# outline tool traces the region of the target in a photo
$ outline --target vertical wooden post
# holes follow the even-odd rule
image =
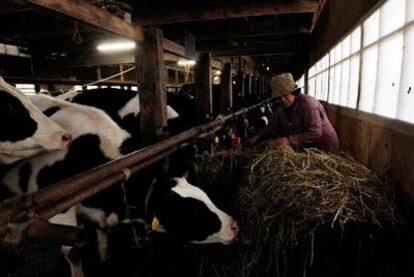
[[[162,132],[162,128],[167,125],[166,103],[165,80],[165,75],[163,55],[163,35],[161,30],[156,28],[149,28],[144,30],[144,40],[137,48],[135,57],[138,86],[139,86],[141,111],[140,120],[142,138],[142,142],[145,146],[156,141],[158,137]]]
[[[240,108],[243,104],[244,94],[244,76],[243,71],[242,71],[239,66],[239,70],[237,72],[236,77],[235,92],[234,103],[233,103],[236,110]],[[240,65],[240,60],[239,63]]]
[[[309,80],[308,75],[309,77],[308,73],[308,69],[306,66],[304,76],[304,92],[302,93],[307,94],[308,94],[308,78]]]
[[[244,77],[246,77],[245,84],[246,84],[245,89],[245,94],[247,98],[248,99],[250,100],[252,92],[252,75],[250,74],[248,74]]]
[[[208,52],[200,54],[200,58],[195,68],[195,94],[197,110],[197,120],[200,122],[205,122],[208,116],[212,111],[212,93],[211,70],[211,54]]]
[[[244,75],[242,70],[240,68],[237,72],[236,79],[236,93],[240,95],[240,97],[244,98],[245,92],[244,79]]]
[[[121,74],[120,77],[120,81],[123,82],[125,81],[124,75],[123,71],[124,73],[124,68],[123,64],[120,64],[119,66],[119,70]]]
[[[257,95],[257,86],[258,82],[257,77],[256,75],[252,75],[252,89],[251,94],[252,92],[252,98],[255,98]]]
[[[261,96],[263,97],[265,94],[265,79],[263,78],[261,78]]]
[[[233,98],[232,81],[231,64],[229,63],[225,63],[221,77],[221,84],[220,105],[220,113],[225,114],[232,110],[231,109],[233,105]]]
[[[178,70],[175,70],[175,84],[178,85],[179,85],[179,74]]]
[[[101,66],[97,66],[96,68],[97,80],[103,79],[102,78]]]

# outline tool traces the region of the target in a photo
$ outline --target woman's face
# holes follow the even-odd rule
[[[281,97],[281,102],[284,107],[287,108],[291,107],[294,104],[295,100],[295,96],[292,94],[287,94],[289,95],[285,95]]]

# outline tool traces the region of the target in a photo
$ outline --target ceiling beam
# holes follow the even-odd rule
[[[310,31],[312,34],[314,30],[318,21],[319,21],[320,16],[327,2],[327,0],[317,0],[319,1],[319,5],[317,10],[315,12],[312,19],[310,30]]]
[[[252,30],[234,31],[225,32],[223,33],[217,32],[213,34],[207,34],[205,35],[201,34],[197,36],[197,41],[204,41],[211,40],[226,39],[231,38],[229,39],[244,38],[254,38],[272,36],[286,36],[300,34],[310,34],[309,29],[305,27],[300,27],[296,28],[276,29],[275,28],[269,29]]]
[[[143,33],[140,26],[135,26],[96,6],[81,0],[26,0],[36,6],[44,8],[83,22],[87,23],[99,28],[139,41],[143,41]]]
[[[79,52],[78,58],[64,58],[60,59],[55,62],[49,62],[44,66],[55,66],[71,68],[80,67],[87,67],[103,65],[126,64],[132,63],[131,64],[135,63],[135,58],[133,52],[129,52],[120,54],[112,54],[108,55],[102,54],[91,54],[87,51],[83,52]],[[185,51],[185,47],[170,40],[164,38],[163,42],[164,52],[164,60],[170,60],[177,61],[183,58],[198,61],[198,54],[188,56]]]
[[[317,0],[295,0],[293,1],[276,3],[272,2],[261,3],[260,1],[256,1],[253,3],[241,3],[229,5],[230,4],[207,8],[195,8],[190,11],[171,11],[160,13],[155,13],[151,15],[137,16],[134,22],[138,25],[159,25],[176,23],[198,21],[223,19],[258,16],[284,14],[307,13],[314,13],[319,6]]]
[[[188,51],[185,46],[183,46],[172,41],[164,38],[163,41],[164,52],[170,53],[180,57],[193,60],[198,61],[199,58],[197,53],[192,53],[195,51]]]
[[[282,49],[278,49],[266,47],[246,47],[242,48],[233,49],[225,50],[221,50],[213,51],[211,52],[213,57],[234,56],[249,56],[253,57],[283,55],[301,55],[302,53],[303,52],[292,50]]]

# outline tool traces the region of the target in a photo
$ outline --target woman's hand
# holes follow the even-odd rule
[[[280,148],[284,146],[290,146],[290,143],[288,138],[286,137],[279,137],[281,138],[274,139],[269,141],[269,145],[276,149]]]

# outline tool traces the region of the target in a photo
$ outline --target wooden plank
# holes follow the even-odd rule
[[[208,34],[203,34],[197,37],[197,41],[201,41],[216,40],[226,38],[253,38],[273,36],[286,36],[300,34],[309,34],[310,32],[308,28],[304,27],[300,27],[281,29],[277,29],[273,28],[263,29],[264,28],[252,30],[244,30],[224,32],[225,33],[216,31]]]
[[[191,52],[187,51],[186,47],[172,41],[164,38],[163,41],[163,47],[165,52],[168,53],[173,54],[186,59],[190,59],[196,61],[200,60],[199,59],[198,54],[194,52],[195,53],[189,53]]]
[[[143,144],[146,145],[153,143],[157,140],[157,136],[161,133],[163,127],[167,126],[166,98],[165,85],[165,71],[163,59],[163,35],[161,30],[156,28],[149,28],[144,31],[145,36],[144,40],[137,49],[136,54],[137,81],[139,85],[141,112],[140,119],[142,139]]]
[[[82,0],[26,0],[36,6],[44,8],[81,21],[111,32],[139,41],[143,41],[143,33],[141,27],[135,26],[96,6]]]
[[[278,2],[279,3],[270,2],[264,3],[257,1],[249,3],[223,4],[207,8],[203,7],[199,8],[196,7],[190,11],[186,10],[172,11],[145,16],[137,17],[134,22],[138,25],[156,25],[169,24],[183,22],[201,21],[233,18],[284,14],[309,13],[314,13],[318,7],[317,1],[313,0],[296,0],[298,1]]]
[[[319,5],[313,16],[311,24],[310,30],[311,34],[314,30],[321,14],[327,2],[327,0],[318,0],[319,4]]]
[[[245,96],[248,98],[250,98],[252,94],[252,76],[251,74],[247,74],[245,77]]]
[[[236,77],[235,92],[237,101],[238,102],[233,104],[238,108],[242,105],[241,100],[244,99],[245,95],[245,83],[244,78],[245,76],[242,70],[240,68],[237,72]],[[239,67],[241,67],[240,63],[240,59],[239,62]]]
[[[200,55],[200,59],[195,68],[195,94],[197,110],[197,119],[200,123],[208,121],[208,117],[212,111],[212,92],[211,69],[211,54],[207,52]]]
[[[109,55],[107,54],[97,54],[85,56],[80,56],[77,58],[72,58],[65,60],[60,60],[57,62],[49,62],[45,63],[43,62],[38,65],[45,66],[57,66],[61,68],[67,68],[86,67],[107,65],[126,64],[135,64],[135,56],[133,52],[127,52],[125,53],[114,53]],[[190,58],[177,55],[170,52],[164,52],[164,61],[177,61],[183,58]],[[196,62],[199,58],[194,56],[191,58],[197,58]],[[221,69],[220,67],[216,69]]]
[[[232,81],[231,64],[229,63],[225,63],[224,66],[221,76],[221,81],[220,108],[220,113],[222,114],[226,114],[232,111],[233,103],[233,98]]]

